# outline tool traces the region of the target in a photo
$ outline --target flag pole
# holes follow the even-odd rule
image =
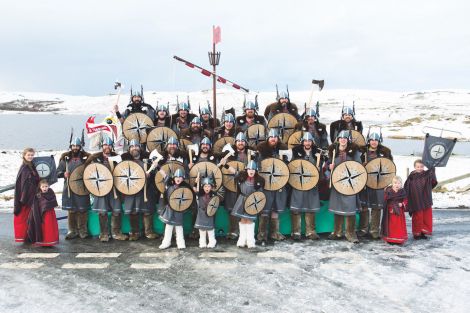
[[[216,78],[217,80],[216,71],[216,62],[213,62],[213,73],[214,71],[213,80],[213,107],[214,117],[213,115],[214,123],[213,127],[214,129],[217,127],[217,123],[216,98]],[[216,53],[215,48],[216,45],[213,37],[213,54],[214,58]],[[214,37],[214,29],[215,27],[213,25],[213,35]]]

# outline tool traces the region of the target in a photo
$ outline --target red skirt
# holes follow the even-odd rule
[[[383,211],[387,211],[388,217],[388,225],[386,225],[387,229],[388,227],[387,236],[383,236],[383,240],[390,243],[395,243],[402,244],[408,239],[406,223],[405,213],[402,209],[399,215],[391,214],[389,207]]]
[[[419,236],[422,234],[428,235],[432,235],[432,229],[433,225],[432,218],[432,207],[417,212],[413,212],[412,217],[412,231],[414,236]]]
[[[28,218],[31,210],[32,209],[28,206],[25,205],[21,207],[21,211],[18,215],[14,215],[14,231],[15,241],[18,242],[23,242],[25,241],[27,237],[28,223]]]
[[[43,238],[42,242],[36,242],[35,245],[44,246],[53,246],[59,243],[59,236],[58,225],[56,217],[55,211],[56,210],[52,209],[45,212],[42,217],[42,223],[41,227],[42,231],[42,238]]]

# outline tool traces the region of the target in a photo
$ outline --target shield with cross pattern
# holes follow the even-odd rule
[[[112,190],[113,186],[113,177],[111,172],[108,167],[102,164],[98,163],[93,163],[86,166],[83,175],[83,181],[87,190],[95,196],[101,197],[106,195]]]
[[[146,143],[147,137],[147,129],[154,126],[153,122],[151,118],[145,114],[141,113],[132,113],[124,120],[122,128],[123,132],[125,138],[130,141],[133,139],[137,139],[141,143]]]
[[[319,172],[316,166],[307,160],[297,159],[290,162],[288,166],[290,174],[288,183],[294,188],[298,190],[305,191],[313,189],[318,183],[319,179]]]
[[[289,179],[289,168],[284,162],[279,159],[275,158],[267,158],[262,160],[260,166],[259,174],[265,179],[265,184],[264,189],[271,191],[275,191],[279,190],[286,185]]]
[[[182,188],[177,188],[171,192],[170,196],[169,197],[169,205],[171,209],[178,212],[182,212],[190,208],[194,198],[193,193],[190,188],[184,187],[180,187]]]
[[[367,171],[367,181],[366,186],[372,189],[382,189],[389,185],[396,173],[396,167],[393,161],[387,158],[379,157],[368,162],[365,167]]]
[[[358,193],[365,187],[367,180],[367,171],[365,167],[360,163],[356,161],[349,160],[341,163],[336,166],[331,174],[332,184],[336,191],[342,194],[347,196],[354,195]]]

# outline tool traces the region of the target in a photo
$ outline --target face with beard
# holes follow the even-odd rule
[[[142,98],[139,96],[133,96],[132,99],[132,104],[135,106],[139,106],[142,102]]]
[[[210,151],[210,145],[206,144],[202,144],[201,147],[201,151],[206,154]]]
[[[167,148],[167,150],[170,155],[174,155],[176,153],[177,149],[177,145],[175,144],[169,144]]]
[[[192,123],[191,126],[191,128],[194,133],[198,133],[199,132],[201,128],[201,124],[197,123]]]
[[[137,146],[134,145],[129,148],[130,150],[130,154],[133,156],[131,157],[138,158],[140,155],[140,148],[141,147]]]
[[[313,144],[314,143],[310,140],[305,140],[304,139],[303,144],[305,150],[310,150],[312,148]]]
[[[162,120],[165,119],[167,114],[166,115],[166,111],[158,111],[158,118]]]
[[[255,115],[255,111],[252,109],[247,109],[245,112],[246,116],[249,118],[253,118]]]
[[[348,114],[344,114],[343,116],[343,120],[348,123],[352,121],[353,117],[352,115]]]
[[[309,126],[313,126],[316,120],[316,119],[314,116],[310,116],[307,118],[307,122]]]
[[[184,119],[187,117],[188,113],[188,111],[184,110],[180,110],[179,113],[179,117],[183,118]]]
[[[286,98],[282,98],[281,97],[280,102],[282,105],[286,105],[288,103],[288,99]]]
[[[72,154],[73,156],[77,156],[78,155],[81,148],[81,146],[79,145],[72,145],[71,148]]]
[[[271,147],[276,146],[278,142],[279,138],[277,137],[269,137],[268,142]]]
[[[102,150],[103,154],[109,155],[111,153],[112,147],[110,145],[104,144],[103,143]]]
[[[209,121],[210,115],[208,114],[204,114],[202,115],[201,116],[202,120],[206,122]]]
[[[245,141],[236,141],[236,147],[238,151],[243,151],[245,148]]]

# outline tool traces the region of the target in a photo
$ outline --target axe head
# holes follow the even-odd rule
[[[257,153],[258,152],[248,149],[247,150],[248,154],[252,155],[250,156],[255,156]]]
[[[283,156],[286,156],[289,162],[292,158],[292,150],[279,150],[279,155],[282,159]]]
[[[154,160],[159,159],[157,160],[163,159],[163,156],[156,150],[158,149],[154,149],[150,154],[149,159]]]
[[[113,162],[120,163],[122,160],[121,155],[118,155],[114,156],[108,157],[108,160]]]
[[[199,145],[197,144],[190,144],[192,145],[187,145],[186,147],[188,151],[191,150],[193,151],[195,155],[199,155]]]
[[[228,152],[228,155],[232,155],[232,157],[235,153],[235,152],[231,144],[229,143],[228,143],[223,147],[222,152]]]

